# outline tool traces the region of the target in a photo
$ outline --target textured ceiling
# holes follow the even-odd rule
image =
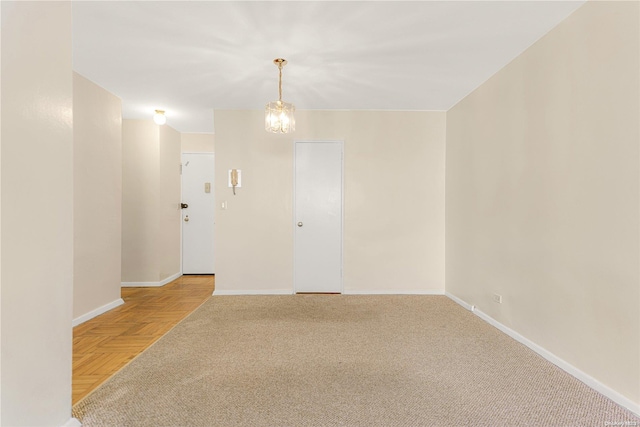
[[[182,132],[213,132],[213,109],[262,109],[267,102],[277,100],[277,69],[272,60],[281,56],[289,61],[283,72],[283,99],[300,109],[419,110],[447,110],[517,56],[581,5],[583,1],[452,1],[370,2],[316,1],[280,2],[192,1],[169,2],[90,1],[73,3],[73,56],[74,70],[122,98],[124,118],[150,118],[155,108],[167,110],[168,124]]]

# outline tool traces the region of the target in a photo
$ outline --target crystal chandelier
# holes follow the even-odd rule
[[[287,63],[286,59],[278,58],[273,61],[279,70],[279,84],[278,88],[279,92],[279,100],[275,102],[270,102],[266,105],[265,114],[265,129],[270,132],[277,133],[287,133],[295,131],[295,116],[294,118],[295,107],[293,104],[284,102],[282,100],[282,69]]]

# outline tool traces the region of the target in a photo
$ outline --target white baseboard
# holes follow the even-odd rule
[[[466,309],[470,311],[474,312],[476,308],[474,305],[469,304],[462,300],[447,292],[446,291],[445,295],[452,300]]]
[[[445,295],[445,292],[441,290],[414,290],[392,289],[387,290],[346,290],[342,293],[345,295]]]
[[[359,290],[351,291],[347,290],[342,293],[344,295],[444,295],[445,293],[439,290],[426,290],[422,291],[412,290]],[[223,290],[215,289],[213,295],[290,295],[294,294],[294,291],[290,289],[279,289],[257,290]]]
[[[472,311],[483,320],[532,350],[547,360],[571,375],[596,391],[637,415],[640,416],[640,404],[636,403],[600,382],[594,378],[535,343],[506,326],[479,310],[474,306],[467,303],[452,295],[447,293],[448,297],[465,308]]]
[[[65,424],[60,427],[81,427],[82,425],[80,421],[78,419],[74,418],[70,418]]]
[[[118,298],[118,299],[111,302],[93,310],[87,313],[76,318],[72,322],[72,326],[74,327],[89,320],[110,310],[123,304],[124,304],[124,300],[122,298]]]
[[[182,276],[182,273],[179,272],[175,274],[166,278],[161,281],[157,282],[122,282],[120,287],[158,287],[163,286]]]
[[[213,295],[217,296],[232,295],[292,295],[293,291],[290,289],[277,289],[255,290],[224,290],[214,289]]]

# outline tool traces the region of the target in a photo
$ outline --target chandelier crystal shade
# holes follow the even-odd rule
[[[295,131],[295,119],[294,115],[295,111],[295,106],[290,103],[282,102],[282,69],[287,63],[285,59],[278,58],[273,61],[279,70],[279,100],[274,102],[270,102],[266,105],[265,112],[265,129],[270,132],[277,133],[289,133]]]

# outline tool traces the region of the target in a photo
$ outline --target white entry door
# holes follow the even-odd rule
[[[296,292],[342,293],[342,231],[343,209],[343,145],[342,141],[320,142],[296,141],[295,146],[294,232],[295,236],[294,269],[294,283]]]
[[[214,274],[214,217],[215,211],[214,188],[214,154],[192,154],[184,153],[182,157],[182,268],[183,274]]]

